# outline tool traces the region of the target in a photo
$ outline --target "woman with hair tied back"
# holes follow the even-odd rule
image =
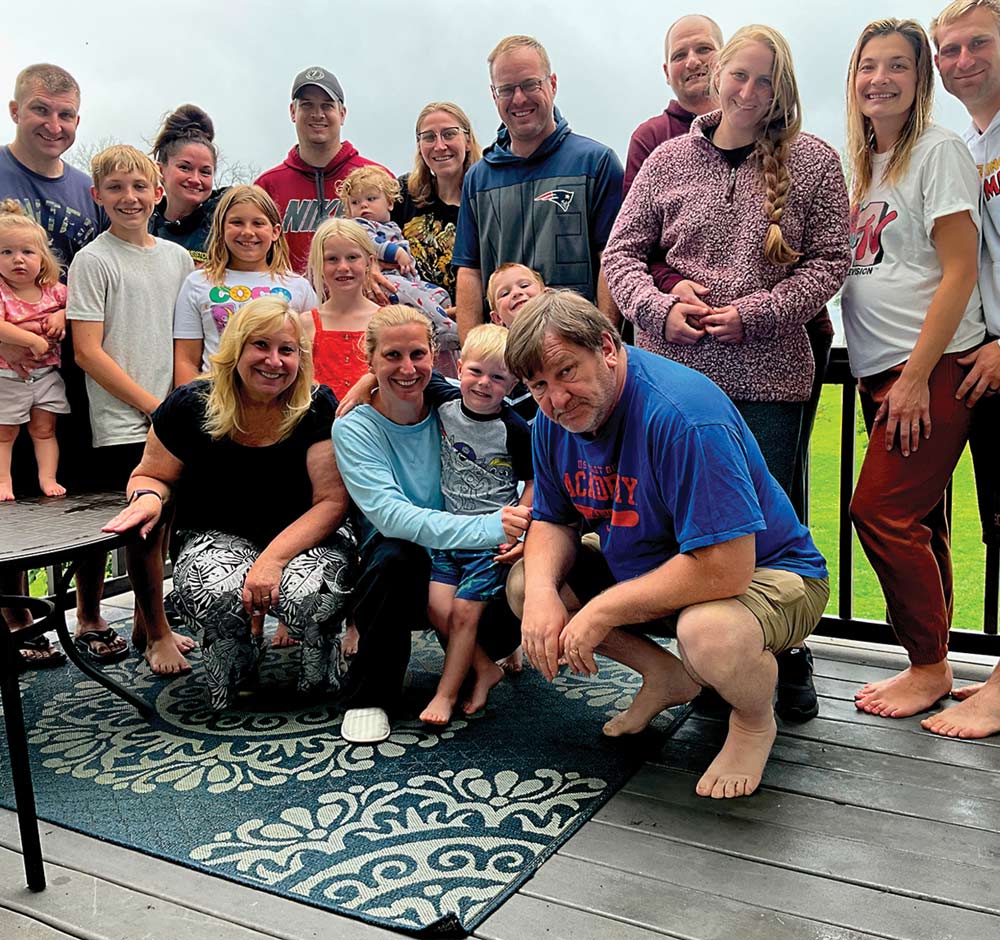
[[[956,394],[967,372],[963,357],[981,344],[986,331],[977,283],[980,181],[975,163],[963,139],[931,121],[934,81],[931,48],[923,28],[914,20],[882,19],[865,26],[852,53],[847,82],[848,150],[851,172],[853,263],[843,291],[842,305],[851,371],[858,379],[862,408],[870,438],[851,504],[852,522],[885,596],[889,620],[911,663],[896,676],[867,684],[855,694],[856,708],[882,717],[903,718],[928,709],[951,691],[952,673],[947,658],[950,622],[953,610],[952,573],[945,491],[967,441],[972,412]]]
[[[355,540],[346,520],[349,500],[337,468],[330,436],[337,401],[328,387],[314,385],[311,352],[300,319],[283,297],[271,295],[251,301],[236,313],[223,333],[208,375],[174,390],[154,412],[142,459],[128,482],[128,506],[104,527],[119,533],[136,527],[144,539],[162,518],[164,501],[176,501],[173,591],[175,609],[190,629],[203,631],[205,678],[211,710],[228,708],[237,692],[253,689],[267,645],[262,632],[264,616],[271,610],[298,642],[300,693],[320,692],[338,681],[335,635],[346,611],[354,571]],[[133,582],[137,601],[152,624],[158,585]]]
[[[602,258],[609,286],[624,316],[637,326],[637,345],[683,363],[708,376],[729,395],[759,442],[769,469],[787,493],[791,491],[801,439],[808,431],[804,417],[816,369],[805,326],[840,288],[850,264],[846,186],[837,152],[822,140],[801,131],[801,107],[789,49],[783,37],[769,26],[751,25],[738,30],[719,53],[712,82],[722,109],[696,118],[689,134],[664,142],[645,162],[627,196]],[[648,271],[647,258],[662,251],[667,264],[684,280],[670,293],[660,293]]]
[[[394,205],[391,218],[402,230],[407,240],[420,278],[444,288],[453,299],[456,289],[456,273],[451,263],[464,175],[471,165],[481,158],[482,153],[466,113],[457,105],[450,102],[431,102],[419,112],[416,122],[416,151],[413,171],[399,177],[403,200]]]
[[[226,189],[212,189],[218,160],[218,152],[214,142],[214,125],[209,115],[196,105],[184,104],[165,117],[152,146],[152,154],[159,167],[165,193],[150,218],[149,231],[152,235],[174,242],[187,249],[198,267],[206,262],[206,246],[216,205]]]

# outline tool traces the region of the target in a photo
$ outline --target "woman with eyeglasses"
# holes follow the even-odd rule
[[[413,171],[399,177],[403,199],[393,207],[392,220],[398,224],[409,241],[419,276],[424,280],[444,287],[455,300],[456,274],[451,264],[463,179],[468,168],[481,157],[482,153],[465,112],[455,104],[448,102],[432,102],[422,109],[416,121],[417,147]]]

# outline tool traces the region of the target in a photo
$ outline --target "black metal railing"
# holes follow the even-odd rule
[[[846,348],[833,348],[824,383],[841,387],[841,414],[839,468],[838,553],[839,566],[837,612],[824,615],[817,633],[824,635],[873,642],[897,644],[895,635],[888,622],[858,618],[854,616],[853,567],[854,543],[849,511],[854,482],[858,396],[855,381],[849,371]],[[986,550],[982,632],[953,628],[948,646],[955,651],[1000,655],[1000,637],[998,633],[998,585],[1000,581],[1000,547],[988,544]],[[951,503],[949,490],[948,513],[951,518]]]

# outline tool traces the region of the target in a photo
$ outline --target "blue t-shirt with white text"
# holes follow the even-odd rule
[[[729,398],[709,379],[683,365],[629,346],[627,377],[618,403],[600,431],[594,436],[569,433],[539,412],[533,427],[533,455],[535,470],[533,518],[558,524],[584,523],[585,530],[597,532],[607,563],[618,582],[648,573],[677,554],[755,534],[757,567],[787,570],[811,578],[827,577],[825,562],[777,481],[770,475],[755,439]]]

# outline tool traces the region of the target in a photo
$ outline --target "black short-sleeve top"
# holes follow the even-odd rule
[[[435,195],[428,206],[417,206],[408,192],[408,173],[398,178],[402,189],[402,200],[392,208],[392,221],[397,223],[410,243],[410,251],[419,275],[422,279],[443,287],[455,301],[456,272],[451,263],[458,219],[459,207],[446,204]]]
[[[306,452],[317,442],[330,440],[337,400],[332,391],[324,385],[314,387],[310,409],[287,438],[269,446],[247,446],[226,438],[214,440],[204,429],[209,383],[200,379],[174,390],[152,414],[152,426],[163,446],[185,466],[175,490],[177,512],[175,528],[197,530],[216,529],[246,538],[263,547],[312,506],[312,487],[306,464]]]

